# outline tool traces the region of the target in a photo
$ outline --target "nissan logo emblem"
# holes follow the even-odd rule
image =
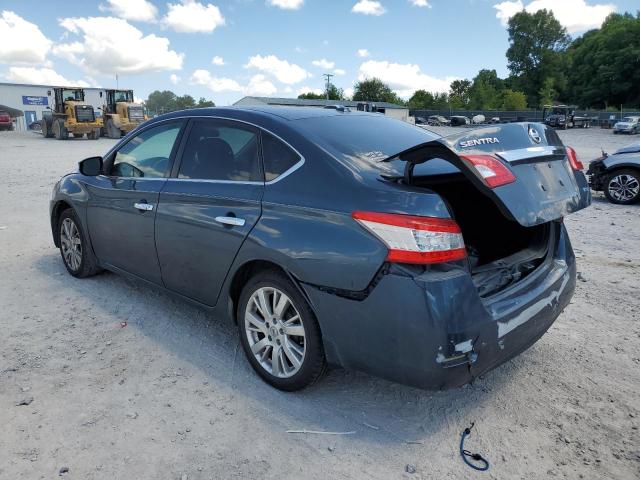
[[[528,132],[529,136],[533,142],[537,144],[541,142],[543,140],[542,139],[539,133],[535,128],[531,127],[529,127],[529,131]]]

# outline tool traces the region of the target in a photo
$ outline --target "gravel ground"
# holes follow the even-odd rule
[[[80,281],[69,276],[51,239],[47,204],[53,183],[85,156],[104,153],[112,140],[46,140],[36,134],[0,133],[0,167],[3,172],[0,194],[0,468],[0,479],[49,479],[61,475],[68,479],[354,478],[637,478],[640,474],[640,295],[640,206],[614,206],[596,194],[592,207],[566,219],[578,259],[579,280],[573,301],[547,334],[529,350],[465,388],[444,392],[425,392],[356,373],[335,370],[314,387],[291,395],[270,388],[254,375],[239,348],[236,331],[231,325],[179,301],[109,273]],[[611,150],[636,140],[595,129],[559,132],[585,161],[597,156],[601,147]],[[489,473],[477,474],[462,463],[457,450],[461,431],[472,422],[477,423],[466,448],[483,453],[491,462]],[[285,433],[292,428],[356,433],[337,436]]]

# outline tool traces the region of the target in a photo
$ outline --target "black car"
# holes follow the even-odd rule
[[[576,263],[562,217],[589,205],[591,194],[574,151],[563,145],[554,130],[538,124],[514,124],[467,130],[446,139],[417,126],[374,113],[306,108],[255,107],[198,109],[172,113],[150,120],[128,135],[103,156],[82,160],[79,171],[64,177],[55,185],[49,210],[53,239],[71,276],[86,277],[107,269],[134,278],[213,311],[220,319],[229,316],[236,322],[248,361],[261,377],[278,389],[295,390],[315,382],[329,365],[347,367],[415,386],[439,389],[462,385],[522,352],[540,338],[571,300],[575,284]]]
[[[611,155],[603,152],[602,156],[590,163],[587,173],[591,188],[596,191],[603,191],[608,200],[613,203],[626,205],[640,201],[640,142],[639,142],[620,149]]]

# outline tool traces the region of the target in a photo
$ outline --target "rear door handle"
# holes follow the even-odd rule
[[[232,226],[244,226],[245,224],[245,220],[241,218],[225,216],[217,216],[219,217],[215,217],[215,221],[216,221],[222,224]]]
[[[151,204],[144,202],[140,202],[138,203],[134,203],[134,208],[135,208],[141,211],[152,211],[154,208],[155,207]]]

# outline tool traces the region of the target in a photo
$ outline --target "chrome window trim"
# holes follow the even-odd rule
[[[137,132],[132,138],[147,130],[163,123],[177,120],[202,119],[216,119],[237,122],[252,126],[273,136],[293,150],[300,158],[298,162],[285,171],[277,177],[267,182],[243,181],[201,179],[188,179],[173,177],[155,178],[161,180],[176,181],[174,180],[213,183],[249,184],[266,185],[273,185],[293,173],[304,165],[306,161],[305,157],[294,147],[288,142],[278,135],[267,129],[254,123],[248,121],[219,116],[195,115],[191,116],[187,116],[173,117],[155,122],[138,131],[134,130],[130,133]],[[103,158],[107,157],[115,151],[119,144],[117,144],[105,154]],[[106,176],[109,178],[132,179],[139,179],[145,177],[114,177]]]

